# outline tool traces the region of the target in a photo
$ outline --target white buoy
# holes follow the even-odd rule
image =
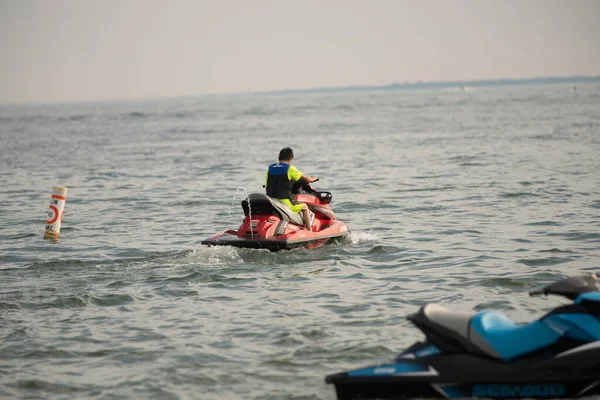
[[[46,223],[44,238],[58,238],[63,218],[64,208],[65,202],[66,200],[67,188],[59,186],[53,186],[50,204],[47,216],[48,216]]]

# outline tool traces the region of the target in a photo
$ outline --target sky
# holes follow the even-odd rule
[[[600,0],[218,0],[0,0],[0,103],[135,98],[149,98],[239,92],[360,85],[383,85],[400,82],[491,79],[583,75],[600,75]]]

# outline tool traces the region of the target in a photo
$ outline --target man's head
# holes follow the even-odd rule
[[[285,148],[284,148],[280,151],[278,159],[280,161],[284,161],[289,162],[293,159],[294,155],[292,149],[288,147],[287,147]]]

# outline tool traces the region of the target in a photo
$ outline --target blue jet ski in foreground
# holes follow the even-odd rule
[[[480,397],[489,398],[570,398],[600,394],[600,293],[598,289],[598,275],[564,278],[529,295],[561,295],[575,302],[557,307],[539,319],[524,325],[518,325],[502,314],[492,311],[473,313],[455,312],[435,304],[426,304],[416,313],[407,317],[427,336],[425,342],[417,342],[390,362],[327,376],[325,381],[335,385],[338,399],[395,399],[420,397],[433,398]]]

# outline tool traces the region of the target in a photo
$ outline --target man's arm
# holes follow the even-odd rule
[[[301,178],[304,182],[309,183],[310,183],[314,182],[318,180],[318,177],[314,176],[309,176],[302,174]]]
[[[303,183],[310,183],[315,182],[318,178],[315,176],[310,176],[306,175],[299,171],[296,167],[292,166],[290,166],[288,172],[288,178],[292,181],[299,181]]]

